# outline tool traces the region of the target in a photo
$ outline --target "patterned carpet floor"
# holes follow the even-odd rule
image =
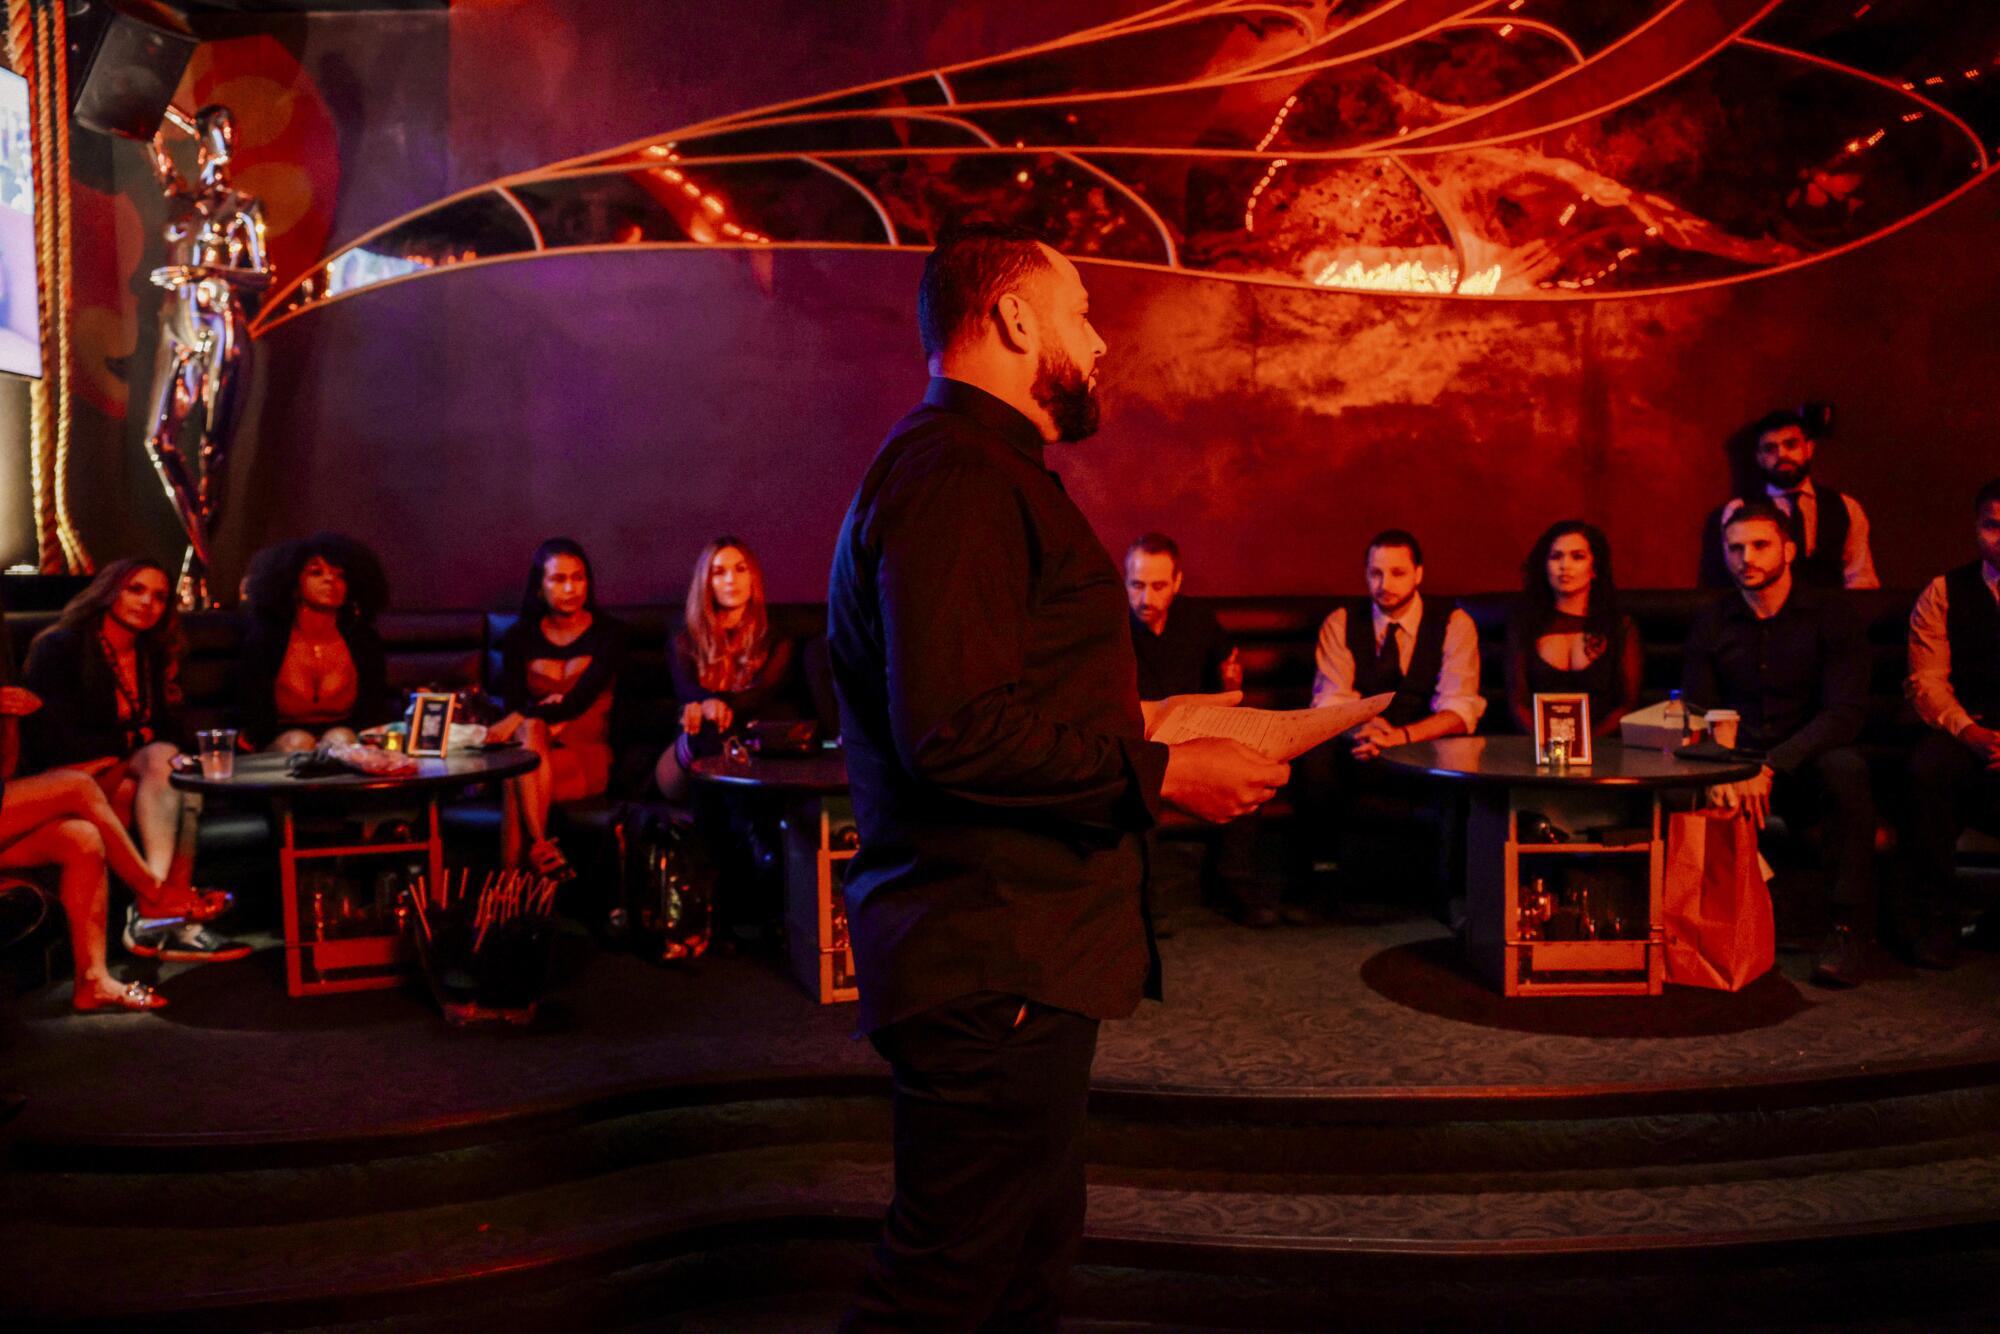
[[[692,972],[664,970],[577,938],[567,942],[543,1022],[528,1031],[453,1031],[416,989],[288,1000],[275,949],[242,962],[162,970],[161,985],[173,1006],[153,1016],[71,1016],[66,982],[26,995],[0,1015],[0,1085],[29,1095],[16,1132],[32,1138],[83,1139],[165,1135],[306,1137],[443,1123],[662,1083],[774,1076],[880,1078],[885,1071],[869,1044],[852,1038],[852,1007],[814,1005],[771,959],[714,957]],[[1706,1084],[2000,1056],[2000,956],[1972,955],[1953,973],[1919,973],[1886,964],[1869,984],[1851,992],[1826,992],[1801,982],[1804,960],[1782,955],[1780,969],[1737,995],[1672,988],[1662,997],[1502,1000],[1471,977],[1449,936],[1427,919],[1248,932],[1203,913],[1164,946],[1167,1000],[1105,1028],[1095,1071],[1099,1086],[1337,1096],[1388,1090]]]

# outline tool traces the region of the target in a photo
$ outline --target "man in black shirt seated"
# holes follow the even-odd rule
[[[1943,969],[1955,963],[1958,921],[1953,886],[1957,840],[1969,822],[2000,830],[2000,477],[1981,487],[1975,499],[1975,536],[1980,557],[1934,579],[1919,597],[1910,620],[1906,693],[1928,731],[1910,755],[1905,848],[1911,861],[1911,886],[1922,910],[1912,935],[1915,963]]]
[[[1816,954],[1813,980],[1823,985],[1850,987],[1860,982],[1876,926],[1873,856],[1877,818],[1866,765],[1854,745],[1865,723],[1869,664],[1860,620],[1838,595],[1796,584],[1791,566],[1797,550],[1784,513],[1770,502],[1751,498],[1738,508],[1723,528],[1725,559],[1737,591],[1704,607],[1692,621],[1685,653],[1683,692],[1692,709],[1730,708],[1740,713],[1739,746],[1764,754],[1765,763],[1757,777],[1716,790],[1716,797],[1762,827],[1774,809],[1792,825],[1821,822],[1834,904],[1834,926]]]
[[[1240,690],[1243,679],[1239,656],[1209,609],[1179,597],[1185,579],[1178,547],[1171,537],[1151,531],[1135,540],[1124,555],[1131,636],[1137,661],[1140,699],[1151,702],[1175,696]],[[1194,831],[1204,848],[1204,862],[1238,921],[1247,926],[1264,928],[1278,923],[1278,887],[1259,874],[1256,825],[1246,820]],[[1172,936],[1174,927],[1166,901],[1168,886],[1177,878],[1167,869],[1176,859],[1158,843],[1155,830],[1152,863],[1154,878],[1153,920],[1156,936]]]
[[[1179,548],[1170,536],[1147,532],[1132,543],[1125,555],[1126,584],[1141,700],[1159,700],[1173,695],[1232,691],[1241,688],[1242,672],[1239,655],[1208,608],[1189,602],[1177,602],[1184,582]]]

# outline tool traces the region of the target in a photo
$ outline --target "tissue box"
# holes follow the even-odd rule
[[[1620,722],[1621,740],[1625,746],[1635,748],[1664,749],[1671,745],[1677,747],[1681,744],[1681,730],[1677,724],[1670,728],[1666,722],[1667,701],[1661,701],[1627,714]]]

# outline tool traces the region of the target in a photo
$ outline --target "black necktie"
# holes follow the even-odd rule
[[[1391,690],[1400,689],[1404,679],[1404,671],[1399,650],[1399,624],[1392,621],[1386,627],[1377,655],[1376,676],[1384,689]]]

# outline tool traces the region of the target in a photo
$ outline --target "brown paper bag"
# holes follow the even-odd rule
[[[1761,873],[1755,826],[1732,811],[1672,815],[1668,831],[1663,912],[1667,951],[1665,977],[1671,983],[1737,991],[1767,972],[1775,962],[1775,930],[1770,893]]]

